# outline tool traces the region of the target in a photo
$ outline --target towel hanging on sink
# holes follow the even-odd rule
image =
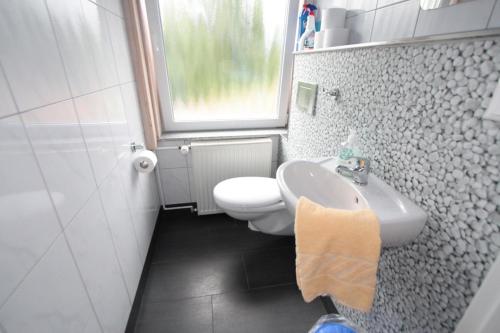
[[[334,297],[336,301],[346,306],[366,312],[370,311],[374,298],[376,286],[376,276],[381,249],[380,226],[378,219],[374,212],[368,209],[355,211],[326,208],[302,196],[298,202],[296,210],[295,230],[296,248],[296,275],[298,286],[302,293],[304,300],[308,302],[321,295],[328,294]]]

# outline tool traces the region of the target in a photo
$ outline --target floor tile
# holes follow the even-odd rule
[[[229,293],[213,296],[214,333],[232,333],[236,332],[241,333],[249,332],[270,333],[303,333],[308,331],[319,317],[324,314],[324,310],[319,299],[309,304],[304,302],[297,288],[293,286],[285,286],[254,290],[247,292],[239,292]]]
[[[147,283],[146,283],[144,295],[144,301],[155,301],[170,300],[211,295],[238,290],[243,290],[247,289],[247,285],[241,256],[237,255],[227,255],[210,258],[205,257],[199,258],[194,258],[172,263],[153,264],[150,269]]]
[[[153,263],[150,268],[134,333],[153,332],[263,332],[307,332],[317,319],[325,312],[320,299],[309,304],[304,302],[300,293],[295,284],[295,260],[294,237],[273,236],[249,230],[245,222],[235,220],[224,214],[201,216],[185,211],[162,212],[158,218],[157,243],[153,253]]]
[[[235,228],[218,230],[212,233],[213,241],[217,249],[224,253],[225,251],[240,252],[264,248],[269,249],[274,248],[278,248],[295,244],[294,243],[294,238],[292,237],[277,236],[265,234],[260,232],[252,231],[246,227],[242,230],[240,230]]]
[[[206,297],[192,298],[182,300],[163,302],[159,302],[143,303],[135,331],[135,333],[143,333],[178,332],[187,333],[194,332],[199,333],[208,332],[212,332],[212,305],[211,296]]]
[[[181,216],[168,219],[169,226],[163,226],[162,224],[167,222],[167,219],[163,219],[160,223],[159,228],[159,235],[157,245],[153,255],[153,263],[166,262],[171,262],[193,257],[197,258],[206,256],[223,255],[230,253],[238,254],[246,251],[255,250],[263,248],[278,248],[286,246],[292,246],[294,243],[294,237],[288,237],[268,235],[262,233],[249,230],[246,224],[232,219],[224,215],[213,215],[205,217],[189,216],[183,217]]]
[[[269,249],[265,249],[244,253],[243,256],[248,283],[250,288],[259,288],[269,286],[295,283],[296,279],[295,274],[295,249],[292,247],[285,247],[287,248]]]

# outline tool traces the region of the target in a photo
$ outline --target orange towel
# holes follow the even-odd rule
[[[326,208],[309,200],[302,196],[297,203],[295,226],[296,252],[296,274],[298,286],[302,293],[304,300],[308,302],[323,294],[328,294],[334,297],[336,301],[346,306],[366,312],[370,311],[374,297],[376,285],[376,275],[381,248],[380,227],[377,217],[372,210],[364,210],[354,211]]]

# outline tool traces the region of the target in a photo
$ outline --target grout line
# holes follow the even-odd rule
[[[94,0],[86,0],[89,2],[95,5],[100,8],[101,8],[114,15],[120,18],[124,19],[124,17],[116,13],[109,9],[98,3]]]
[[[123,284],[127,295],[127,299],[129,303],[130,307],[132,305],[130,291],[129,293],[128,287],[123,268],[118,252],[116,244],[110,225],[108,217],[105,210],[104,205],[100,191],[98,190],[99,203],[101,207],[102,213],[106,223],[106,228],[110,237],[114,252],[120,271]],[[108,175],[101,185],[104,184],[105,181],[109,179]]]
[[[62,235],[64,239],[70,255],[72,259],[78,274],[81,282],[86,294],[91,308],[95,316],[95,318],[98,323],[100,330],[104,332],[101,322],[91,298],[87,287],[73,251],[67,238],[65,231],[72,223],[75,219],[78,214],[80,213],[90,200],[97,190],[97,188],[95,188],[79,209],[75,213],[65,226],[64,225],[51,195],[50,194],[48,184],[43,173],[38,157],[35,153],[31,139],[27,132],[26,126],[22,117],[19,117],[23,125],[24,131],[31,148],[33,156],[38,167],[39,171],[50,201],[61,229],[61,232],[58,236]],[[39,258],[38,263],[43,258],[48,251],[48,250]]]
[[[243,252],[240,256],[242,263],[245,276],[246,279],[247,289],[250,290],[250,285],[247,270],[245,261]]]
[[[157,304],[162,303],[175,302],[187,300],[191,300],[205,298],[224,294],[229,292],[222,292],[220,293],[214,294],[210,294],[198,296],[191,296],[180,298],[169,299],[159,300],[153,300],[147,301],[144,299],[142,299],[141,304],[142,307],[142,304]]]
[[[231,257],[242,256],[245,254],[259,252],[264,250],[267,251],[280,250],[293,248],[295,245],[290,245],[286,246],[281,246],[268,248],[264,249],[260,248],[256,249],[229,250],[227,252],[208,255],[207,258],[218,257],[216,258],[227,257]],[[165,265],[174,264],[187,261],[194,261],[199,259],[199,255],[189,255],[183,257],[171,259],[156,259],[152,261],[151,265]],[[186,231],[172,232],[172,231],[168,234],[174,234],[178,235],[189,234],[191,231]],[[167,233],[160,233],[159,236],[166,234]],[[214,230],[215,233],[218,230]]]
[[[211,321],[212,333],[215,333],[215,326],[214,309],[213,296],[210,296],[211,304],[211,311],[212,309],[211,316],[212,321],[211,319]]]
[[[69,98],[48,103],[49,104],[44,104],[36,107],[27,109],[22,111],[18,109],[17,113],[0,117],[0,119],[7,118],[13,115],[19,114],[17,115],[19,115],[43,108],[47,107],[60,103],[66,102],[71,100],[72,98],[73,97],[69,97]],[[17,106],[17,103],[18,102],[14,101],[16,104]]]
[[[108,32],[111,52],[112,54],[115,71],[117,75],[118,81],[120,81],[120,72],[118,66],[119,61],[118,60],[117,50],[115,50],[117,46],[118,41],[116,40],[116,36],[113,35],[111,27],[111,24],[107,14],[104,15],[104,16],[106,28]],[[122,103],[125,107],[124,98],[123,100],[123,95],[121,92]],[[129,138],[130,136],[130,128],[129,130]],[[134,77],[135,73],[134,72],[133,78]],[[120,89],[120,93],[121,91],[123,89]],[[125,29],[125,33],[127,33],[126,31]],[[107,12],[110,13],[112,12]]]
[[[29,276],[42,260],[54,245],[59,238],[63,233],[62,229],[54,238],[49,244],[47,247],[40,255],[37,259],[23,276],[11,291],[11,292],[7,294],[7,295],[2,303],[0,303],[0,310],[7,304],[10,299],[15,293],[27,278]]]
[[[346,16],[345,18],[346,20],[349,19],[366,14],[372,12],[374,12],[378,9],[376,8],[373,9],[361,12],[356,13],[352,15],[347,15],[348,10],[346,10]]]
[[[45,104],[40,105],[35,107],[22,110],[18,107],[13,94],[11,92],[12,99],[16,105],[17,109],[17,113],[1,116],[0,115],[0,120],[16,115],[24,114],[29,112],[34,111],[61,103],[65,102],[82,97],[105,91],[109,89],[115,88],[127,85],[135,82],[135,80],[122,83],[118,83],[114,85],[108,86],[98,90],[92,91],[79,95],[70,97],[65,99],[59,100]],[[9,84],[6,76],[5,76],[7,84]]]
[[[103,331],[103,326],[95,308],[77,261],[66,235],[65,231],[72,223],[76,217],[98,191],[100,187],[97,183],[94,169],[90,159],[87,143],[84,136],[80,120],[76,111],[75,98],[92,94],[135,82],[135,80],[124,82],[120,82],[114,85],[104,87],[97,90],[86,93],[76,96],[71,95],[72,97],[20,111],[19,105],[14,97],[10,83],[6,76],[2,65],[0,63],[0,71],[5,75],[5,80],[17,112],[15,113],[0,117],[0,120],[17,116],[22,125],[24,134],[30,149],[42,181],[44,185],[44,189],[49,199],[55,216],[60,227],[60,231],[49,244],[46,249],[37,259],[26,273],[0,305],[0,309],[4,306],[35,268],[52,248],[59,237],[63,237],[78,273],[79,277],[88,299],[91,308],[99,325],[100,330]],[[79,126],[83,142],[85,146],[96,187],[82,205],[75,213],[65,226],[62,219],[57,210],[53,199],[50,193],[48,185],[44,175],[26,126],[22,116],[25,113],[70,100],[71,100]],[[58,38],[55,32],[53,19],[47,4],[44,0],[44,7],[47,12],[52,34],[55,38],[57,51],[61,62],[66,82],[71,91],[67,72],[61,52]],[[118,264],[119,264],[124,285],[130,304],[130,295],[125,280],[121,264],[117,256],[117,252],[112,235],[110,234]],[[103,209],[103,215],[106,219],[108,232],[110,232],[108,220]],[[102,198],[98,192],[100,201],[101,209],[103,208]],[[106,8],[100,6],[113,15],[120,17]],[[112,170],[114,170],[118,167],[119,163],[116,163]],[[133,228],[135,238],[137,243],[137,236],[135,233],[135,228]],[[109,173],[104,180],[108,179],[111,173]],[[123,104],[123,95],[121,98]]]
[[[400,4],[404,2],[410,1],[412,0],[400,0],[390,4],[384,5],[380,7],[378,7],[378,2],[381,0],[377,0],[376,3],[375,8],[370,10],[365,11],[353,14],[354,15],[347,15],[346,13],[346,20],[354,17],[366,14],[366,13],[375,12],[380,9],[382,9]],[[346,11],[348,12],[347,8]]]
[[[98,64],[99,60],[96,56],[97,52],[95,44],[90,39],[89,44],[93,50],[92,55],[92,59],[93,59],[98,80],[100,86],[104,81],[101,75],[98,70]],[[83,5],[83,1],[87,1],[89,3],[96,5],[98,13],[96,14],[99,16],[99,20],[101,20],[99,9],[105,10],[105,8],[99,6],[98,4],[91,1],[84,0],[80,0],[80,7],[82,12],[83,20],[87,26],[92,26],[88,19],[88,16]],[[103,42],[111,44],[111,34],[106,23],[102,30],[105,30],[103,35],[100,30],[100,36],[104,37],[105,41]],[[115,70],[114,71],[115,76],[118,82],[120,81],[118,73],[116,70],[116,66],[113,66]],[[105,12],[102,18],[106,21],[106,16]],[[116,62],[112,54],[112,56],[113,63]],[[98,48],[101,46],[97,46],[97,50]],[[112,48],[110,45],[110,49]],[[97,43],[100,44],[102,43]]]
[[[140,261],[142,265],[145,264],[141,261],[143,261],[140,248],[141,248],[139,241],[139,239],[137,235],[135,223],[135,217],[134,217],[132,212],[131,211],[132,208],[129,202],[127,197],[125,185],[123,183],[122,175],[120,171],[118,170],[120,167],[123,159],[128,157],[123,157],[118,159],[118,163],[117,164],[112,172],[118,172],[117,178],[121,188],[127,209],[127,213],[128,213],[133,234],[136,244]],[[158,222],[158,217],[157,220]]]
[[[93,302],[79,266],[74,253],[71,247],[66,235],[63,230],[64,237],[75,265],[79,274],[82,284],[85,290],[91,307],[93,311],[100,328],[101,332],[105,332],[104,331],[103,325],[98,315],[97,311]],[[46,11],[47,11],[52,33],[54,36],[56,42],[56,46],[57,50],[60,60],[63,65],[63,70],[67,85],[69,86],[69,80],[60,48],[60,43],[55,32],[54,23],[48,7],[47,0],[44,1]],[[83,139],[83,134],[80,122],[78,116],[77,117],[79,124],[82,137]],[[73,100],[73,108],[74,106],[74,98]],[[76,115],[76,108],[74,111]],[[92,195],[87,201],[91,199]],[[88,149],[87,151],[87,157],[88,155]],[[86,203],[82,208],[85,207]],[[97,191],[97,187],[95,190]],[[94,179],[95,181],[95,174]]]
[[[414,0],[399,0],[393,3],[387,4],[388,5],[383,5],[380,7],[378,7],[378,1],[379,1],[381,0],[377,0],[377,5],[376,9],[378,9],[376,10],[389,7],[400,4],[404,2],[412,1]]]
[[[414,30],[413,28],[412,38],[415,38],[415,35],[418,24],[419,19],[421,11],[421,9],[419,5],[417,17],[415,23]]]
[[[253,288],[250,288],[249,291],[257,291],[274,288],[279,287],[292,286],[297,284],[294,282],[284,282],[286,283],[281,283],[270,285]]]
[[[375,26],[375,22],[377,15],[377,10],[375,10],[374,13],[372,24],[370,31],[370,35],[369,39],[370,43],[372,41],[374,26]],[[378,2],[378,0],[377,0],[377,4]]]
[[[73,111],[77,120],[79,129],[80,135],[86,151],[86,154],[91,171],[94,181],[95,188],[98,190],[100,185],[97,179],[97,174],[90,155],[88,142],[84,133],[79,114],[78,113],[76,104],[75,99],[72,99],[72,103]]]
[[[0,309],[5,305],[10,298],[17,290],[38,264],[45,256],[61,234],[65,231],[62,224],[61,219],[57,211],[42,171],[40,165],[38,158],[35,153],[31,139],[28,134],[28,132],[24,121],[21,115],[18,113],[13,116],[17,116],[22,125],[24,134],[33,158],[38,170],[40,178],[44,186],[45,191],[53,210],[54,215],[57,221],[60,228],[60,232],[55,236],[53,241],[49,244],[45,251],[40,255],[30,268],[8,295],[5,299],[3,303],[0,304]],[[0,70],[4,75],[7,87],[12,97],[13,97],[12,87],[11,87],[10,83],[5,75],[5,72],[2,65],[0,63]],[[19,106],[15,98],[12,98],[14,104],[17,111],[19,111]]]
[[[275,288],[279,287],[296,286],[295,282],[289,282],[285,283],[281,283],[270,285],[255,288],[247,289],[237,289],[237,288],[230,290],[225,290],[220,292],[204,294],[202,295],[173,298],[158,299],[154,300],[146,301],[142,298],[141,304],[155,304],[171,302],[176,302],[186,300],[202,298],[209,297],[218,296],[227,294],[238,293],[248,293],[258,291]]]
[[[497,4],[499,3],[499,0],[496,0],[491,9],[491,10],[488,20],[486,24],[486,27],[483,29],[488,29],[489,26],[491,22],[492,16],[493,18],[493,13]]]

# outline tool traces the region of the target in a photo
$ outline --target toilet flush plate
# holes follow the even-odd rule
[[[318,86],[317,84],[308,83],[299,81],[297,86],[296,105],[299,110],[307,113],[314,116],[315,110],[316,102]]]

